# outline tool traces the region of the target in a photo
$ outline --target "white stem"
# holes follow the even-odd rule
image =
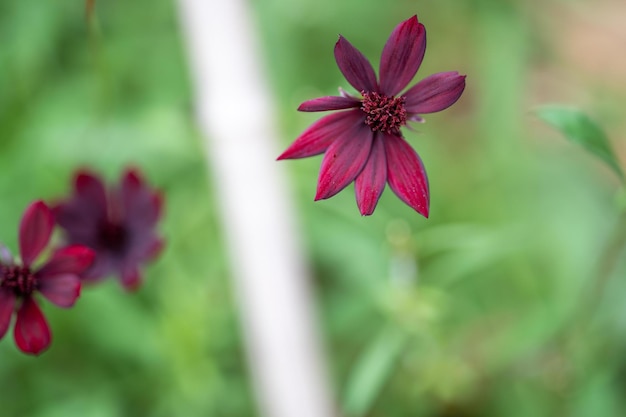
[[[331,417],[334,413],[314,318],[308,272],[303,259],[281,167],[274,160],[279,153],[275,143],[278,136],[272,112],[273,106],[258,55],[257,37],[243,0],[178,0],[194,85],[199,124],[206,138],[205,147],[207,161],[213,172],[217,190],[216,199],[221,206],[223,229],[229,249],[253,381],[262,415],[268,417]]]

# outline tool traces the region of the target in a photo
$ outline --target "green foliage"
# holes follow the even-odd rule
[[[347,383],[347,390],[343,409],[348,416],[365,416],[397,365],[398,357],[405,344],[406,336],[397,329],[393,328],[380,332],[377,336],[373,336],[372,342],[354,364],[352,373]]]
[[[624,174],[619,164],[616,156],[605,133],[600,126],[593,121],[584,113],[578,109],[554,105],[540,107],[536,112],[540,118],[558,130],[569,140],[581,146],[587,151],[600,159],[619,176],[622,181],[624,180]]]

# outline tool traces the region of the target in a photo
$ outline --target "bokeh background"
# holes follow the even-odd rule
[[[382,46],[394,25],[416,13],[428,30],[428,49],[417,80],[434,72],[456,70],[467,75],[467,89],[457,104],[405,135],[422,157],[429,173],[432,197],[431,219],[422,219],[386,189],[373,217],[359,217],[351,187],[330,200],[313,203],[320,158],[285,162],[313,275],[316,305],[339,411],[347,417],[468,416],[619,416],[626,405],[626,268],[620,251],[605,257],[609,240],[619,250],[621,237],[619,182],[607,168],[540,122],[532,111],[539,104],[559,102],[581,107],[606,129],[621,160],[625,161],[626,46],[626,6],[622,0],[460,0],[416,1],[253,0],[249,2],[259,31],[268,80],[277,108],[284,147],[319,116],[295,112],[300,101],[349,87],[336,67],[331,50],[340,32],[377,64]],[[194,123],[192,93],[175,2],[169,0],[97,1],[94,21],[86,19],[82,2],[0,0],[0,240],[16,251],[18,221],[28,202],[40,198],[51,201],[69,191],[73,170],[87,165],[114,181],[126,165],[140,166],[151,183],[165,191],[167,202],[162,229],[168,244],[162,257],[146,269],[146,284],[136,293],[126,294],[114,279],[85,290],[76,306],[68,311],[44,305],[55,338],[49,351],[37,359],[18,353],[9,333],[0,343],[0,415],[38,417],[188,416],[235,417],[257,415],[232,291],[210,166],[203,160],[200,135]],[[602,266],[616,261],[614,271],[603,275]]]

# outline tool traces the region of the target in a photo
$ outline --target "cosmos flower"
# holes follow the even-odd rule
[[[32,268],[33,263],[47,246],[54,226],[54,219],[51,210],[41,201],[36,201],[25,210],[19,229],[19,241],[21,264],[15,260],[5,247],[0,248],[0,339],[5,335],[9,327],[14,311],[17,310],[17,317],[14,328],[14,339],[19,349],[26,353],[38,355],[48,347],[51,341],[51,332],[44,316],[35,298],[35,293],[39,292],[51,302],[60,307],[68,308],[73,306],[80,293],[81,285],[79,274],[91,265],[95,255],[92,250],[83,246],[70,246],[60,249],[53,253],[50,259],[39,268]]]
[[[340,89],[340,96],[328,96],[306,101],[297,110],[307,112],[343,110],[322,118],[304,131],[278,159],[298,159],[325,153],[322,161],[315,200],[331,198],[354,180],[357,204],[362,215],[372,214],[387,182],[399,198],[423,216],[429,217],[429,192],[427,176],[420,157],[403,138],[400,128],[410,121],[423,122],[422,114],[441,111],[455,103],[465,89],[465,77],[455,72],[445,72],[433,74],[402,93],[401,92],[414,77],[422,61],[426,46],[425,27],[414,16],[395,27],[382,52],[378,82],[373,68],[364,55],[341,36],[335,46],[334,53],[338,67],[348,82],[360,93],[360,97],[353,96]]]
[[[102,180],[93,173],[82,171],[75,175],[73,195],[66,200],[60,202],[54,209],[56,221],[64,231],[68,243],[85,245],[93,249],[97,255],[93,264],[81,277],[86,281],[96,281],[111,275],[117,275],[126,289],[135,289],[140,285],[142,280],[140,268],[142,264],[155,258],[160,252],[163,246],[163,242],[156,232],[155,228],[161,216],[163,200],[161,194],[148,186],[143,180],[138,171],[130,169],[124,173],[119,184],[107,190]]]

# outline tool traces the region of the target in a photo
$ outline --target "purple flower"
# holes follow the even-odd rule
[[[14,339],[19,349],[26,353],[38,355],[48,347],[51,341],[51,333],[45,318],[33,294],[39,292],[52,303],[64,308],[72,307],[80,294],[81,284],[79,276],[94,260],[94,252],[85,246],[70,246],[58,249],[44,265],[37,269],[32,267],[33,262],[48,244],[54,225],[54,219],[51,210],[41,201],[36,201],[27,208],[20,223],[19,234],[19,242],[21,258],[21,264],[15,262],[11,254],[3,246],[0,250],[0,339],[5,335],[9,327],[14,310],[17,310],[17,317],[14,328]]]
[[[465,89],[465,77],[455,72],[436,73],[426,78],[404,92],[400,93],[414,77],[422,61],[426,46],[425,27],[414,16],[395,27],[382,52],[378,82],[372,66],[362,53],[341,36],[335,46],[334,53],[339,68],[349,83],[360,93],[361,97],[352,96],[340,89],[341,96],[328,96],[306,101],[299,106],[298,110],[308,112],[335,110],[345,110],[324,117],[305,130],[278,159],[298,159],[325,153],[321,166],[315,200],[330,198],[354,181],[357,204],[362,215],[372,214],[387,182],[399,198],[423,216],[428,217],[429,207],[429,192],[427,176],[420,157],[404,139],[400,130],[408,121],[423,122],[422,114],[441,111],[455,103]]]
[[[163,241],[158,235],[155,228],[161,216],[163,201],[161,194],[150,188],[142,179],[138,171],[130,169],[122,175],[120,184],[106,190],[102,180],[94,174],[84,171],[76,173],[73,195],[68,199],[59,203],[54,210],[57,223],[63,228],[68,242],[74,244],[82,244],[93,249],[96,254],[95,262],[81,277],[86,281],[96,281],[112,274],[118,275],[124,287],[129,290],[136,289],[142,283],[140,265],[158,256],[163,246]]]

